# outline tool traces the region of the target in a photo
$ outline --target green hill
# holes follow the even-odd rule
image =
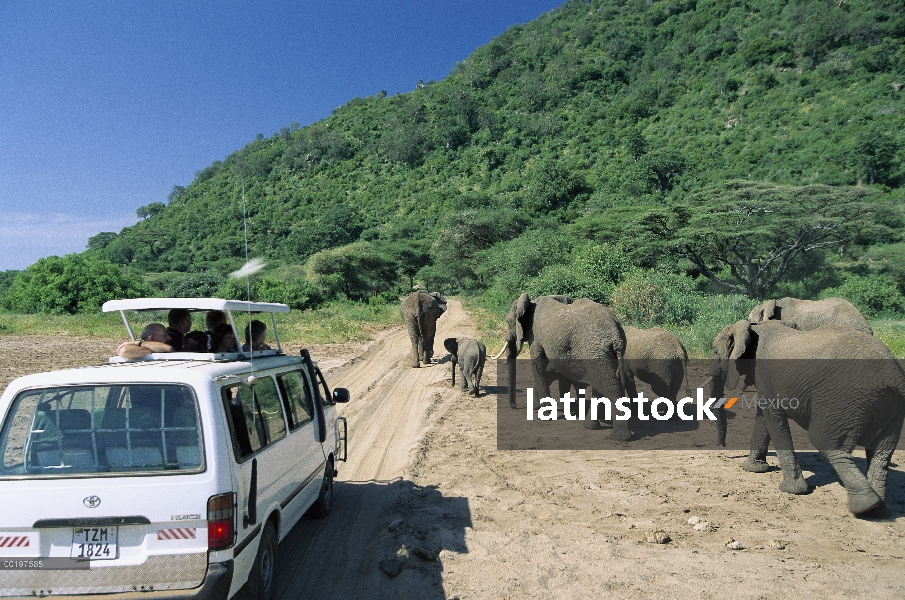
[[[303,296],[396,294],[418,280],[451,291],[485,291],[502,302],[518,289],[582,292],[607,300],[628,269],[589,291],[587,278],[600,273],[609,243],[626,257],[626,268],[654,268],[677,276],[705,274],[692,285],[697,292],[744,292],[751,296],[785,292],[812,297],[871,276],[870,285],[894,295],[880,308],[896,311],[902,291],[900,231],[905,179],[905,11],[900,1],[667,0],[574,0],[524,26],[514,26],[463,61],[442,81],[420,82],[411,93],[354,98],[327,118],[304,128],[293,123],[267,139],[262,135],[232,155],[201,170],[187,187],[175,187],[168,201],[142,207],[143,221],[118,233],[93,237],[88,252],[141,273],[162,292],[167,285],[199,291],[244,262],[243,212],[247,212],[249,253],[274,265],[269,286],[281,281]],[[846,233],[792,253],[772,285],[768,276],[761,287],[730,286],[733,266],[719,259],[733,244],[709,248],[715,257],[704,269],[689,258],[696,232],[685,227],[721,201],[741,202],[752,194],[745,181],[773,206],[758,222],[758,236],[796,235],[790,228],[773,230],[770,219],[807,198],[851,209],[846,217],[822,214],[814,232],[843,223]],[[671,244],[661,236],[673,233],[688,244]],[[793,218],[809,222],[816,208]],[[866,206],[869,220],[855,219]]]

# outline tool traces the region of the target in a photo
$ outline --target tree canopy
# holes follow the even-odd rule
[[[789,186],[741,181],[731,181],[704,189],[691,195],[686,203],[678,204],[668,209],[653,211],[643,217],[641,227],[665,252],[689,260],[707,277],[725,291],[746,294],[752,298],[763,298],[769,295],[795,262],[807,253],[826,248],[894,239],[895,230],[876,216],[878,212],[884,212],[884,206],[867,201],[875,192],[859,188],[841,188],[822,185]]]
[[[121,268],[108,261],[81,254],[70,254],[62,257],[53,256],[40,259],[14,278],[3,297],[5,308],[18,312],[28,313],[41,312],[57,314],[84,312],[97,312],[106,300],[136,297],[148,294],[147,288],[139,277],[123,272]]]

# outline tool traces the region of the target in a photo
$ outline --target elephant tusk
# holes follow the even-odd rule
[[[503,353],[506,349],[508,345],[509,344],[504,344],[503,348],[501,349],[499,353],[492,358],[492,360],[497,360]]]
[[[697,387],[702,388],[703,388],[713,380],[713,376],[710,376],[705,380]]]

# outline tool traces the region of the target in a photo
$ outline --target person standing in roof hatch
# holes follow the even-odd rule
[[[191,313],[186,309],[171,309],[168,314],[168,326],[167,331],[170,336],[170,345],[177,351],[181,351],[184,336],[191,330],[192,324]]]

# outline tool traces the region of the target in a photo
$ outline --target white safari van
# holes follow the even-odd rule
[[[305,349],[296,357],[282,353],[273,313],[290,311],[286,305],[207,299],[138,299],[107,302],[103,311],[120,311],[133,340],[127,313],[182,308],[192,311],[224,310],[238,340],[234,319],[249,319],[252,313],[270,313],[276,349],[241,353],[156,353],[134,361],[112,356],[108,364],[25,376],[11,383],[0,398],[0,499],[0,597],[78,596],[85,598],[229,598],[242,589],[254,598],[273,597],[277,544],[307,511],[324,517],[329,511],[337,463],[346,459],[346,423],[335,411],[335,402],[348,402],[349,392],[341,387],[331,391]]]

